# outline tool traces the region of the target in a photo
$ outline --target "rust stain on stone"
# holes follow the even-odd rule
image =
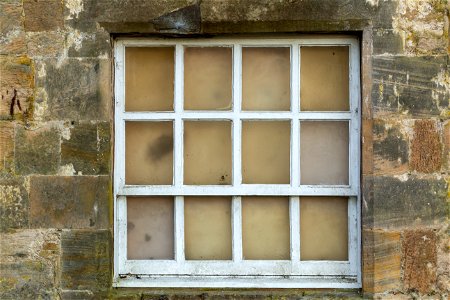
[[[414,137],[412,141],[411,147],[410,168],[415,171],[427,173],[431,173],[440,169],[442,162],[442,150],[438,132],[436,128],[435,121],[431,120],[419,120],[415,122],[414,129]]]

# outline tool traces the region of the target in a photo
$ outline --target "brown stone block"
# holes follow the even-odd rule
[[[21,178],[17,178],[13,179],[4,179],[0,181],[0,232],[4,232],[12,229],[27,228],[29,216],[28,217],[29,204],[28,193],[25,187],[25,181]],[[0,239],[0,245],[2,242],[0,237]]]
[[[73,125],[73,128],[70,129],[70,137],[67,139],[63,139],[61,146],[61,165],[67,165],[72,164],[75,174],[92,175],[109,174],[111,161],[110,163],[110,130],[108,122],[97,123],[85,122],[81,122]]]
[[[80,230],[65,230],[62,232],[61,247],[62,251],[61,262],[62,273],[61,274],[61,287],[65,290],[91,290],[95,295],[99,291],[105,290],[109,288],[111,284],[111,236],[109,231],[105,230],[100,231]]]
[[[23,26],[22,7],[21,3],[10,3],[2,1],[0,4],[0,54],[17,54],[15,55],[25,54],[27,51],[25,40],[25,34],[23,30]]]
[[[425,229],[421,230],[405,230],[402,245],[402,249],[403,281],[405,289],[412,291],[417,291],[423,294],[427,293],[433,290],[435,286],[437,277],[436,266],[437,268],[437,240],[435,232],[432,230]]]
[[[55,57],[62,53],[64,46],[64,35],[57,31],[48,31],[46,32],[33,32],[27,33],[27,39],[28,55],[31,57]]]
[[[109,176],[33,176],[30,180],[30,226],[34,228],[93,228],[104,229],[109,228],[109,208],[110,202],[109,195],[111,194]]]
[[[411,148],[410,169],[416,171],[426,173],[431,173],[440,170],[442,163],[442,149],[440,141],[439,133],[437,132],[436,123],[434,120],[417,120],[414,125],[414,136],[411,143]]]
[[[373,144],[373,120],[362,120],[362,174],[367,175],[373,174],[374,167],[373,152],[374,151]]]
[[[58,294],[56,288],[59,284],[60,256],[60,233],[54,230],[22,230],[11,233],[2,234],[0,246],[0,271],[1,275],[0,288],[0,299],[58,299]],[[50,248],[47,245],[55,245]]]
[[[110,116],[111,96],[111,64],[110,60],[104,59],[85,59],[69,58],[60,63],[54,59],[49,59],[43,60],[41,67],[45,70],[46,76],[41,78],[37,77],[37,87],[44,89],[48,97],[47,103],[48,109],[45,110],[44,119],[63,120],[109,120]]]
[[[59,28],[63,27],[63,2],[56,0],[24,0],[23,6],[24,10],[25,18],[24,26],[26,31],[42,31],[55,30]]]
[[[12,56],[0,56],[0,92],[1,96],[0,103],[0,119],[11,119],[16,115],[26,117],[30,117],[32,109],[34,82],[34,66],[32,60],[25,56],[18,57]]]
[[[400,232],[393,232],[381,230],[363,230],[363,249],[363,289],[365,293],[378,293],[398,290],[401,286],[401,253]]]
[[[373,126],[374,140],[373,139],[374,165],[374,173],[382,175],[391,174],[402,174],[408,172],[408,138],[402,132],[402,124],[399,122],[376,119]]]
[[[4,122],[0,121],[0,175],[4,173],[9,174],[13,173],[14,169],[14,123],[6,121]]]
[[[450,121],[448,121],[444,124],[443,129],[443,137],[444,149],[444,153],[443,157],[444,157],[443,161],[445,166],[448,172],[450,169]]]
[[[54,174],[58,171],[60,159],[60,133],[58,129],[51,125],[33,129],[29,129],[25,127],[17,125],[16,127],[15,140],[15,170],[17,174],[25,175],[32,174],[43,174],[47,175]]]

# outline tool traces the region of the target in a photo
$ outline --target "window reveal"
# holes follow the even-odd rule
[[[293,287],[360,287],[359,226],[359,49],[355,38],[281,39],[142,40],[124,39],[116,42],[115,51],[116,104],[115,115],[115,282],[116,286]]]

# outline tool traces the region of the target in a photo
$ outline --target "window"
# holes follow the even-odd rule
[[[114,182],[115,204],[115,285],[121,287],[260,287],[283,288],[357,288],[361,286],[360,267],[359,191],[360,137],[359,45],[355,37],[327,37],[219,39],[118,39],[115,45],[115,149]]]

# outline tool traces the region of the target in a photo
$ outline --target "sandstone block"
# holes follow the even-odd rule
[[[63,27],[63,2],[56,0],[26,0],[23,2],[23,6],[25,17],[24,25],[26,31],[30,31],[34,32],[39,31],[44,31],[55,30]]]
[[[0,181],[0,232],[4,232],[13,229],[24,228],[28,228],[28,214],[29,204],[28,193],[24,185],[24,180],[19,178],[15,179],[4,179]]]
[[[435,120],[417,120],[414,125],[414,136],[411,143],[411,154],[410,169],[418,172],[429,173],[435,172],[440,170],[442,163],[442,147],[440,141],[440,136],[437,130]]]

